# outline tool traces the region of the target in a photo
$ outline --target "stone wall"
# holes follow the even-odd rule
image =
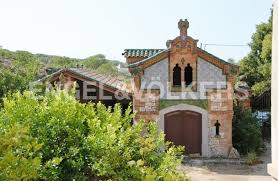
[[[196,87],[197,77],[197,56],[198,58],[197,51],[197,40],[195,40],[189,36],[183,37],[180,36],[171,41],[170,46],[170,62],[169,69],[171,73],[170,74],[170,81],[171,83],[169,87],[170,87],[171,92],[184,92],[186,91],[195,92],[197,91]],[[173,87],[173,76],[172,72],[177,63],[181,69],[181,77],[182,87],[180,88]],[[192,67],[192,85],[187,88],[183,87],[185,86],[184,71],[188,64]]]
[[[171,82],[169,78],[171,72],[169,61],[174,61],[167,58],[152,65],[136,76],[134,78],[138,92],[134,93],[134,109],[137,113],[135,119],[135,121],[142,119],[148,122],[149,121],[157,120],[161,119],[160,100],[167,100],[180,101],[181,104],[183,100],[200,100],[207,101],[207,118],[202,118],[207,120],[207,131],[203,132],[204,136],[208,139],[204,145],[208,145],[203,148],[205,155],[202,156],[218,157],[217,156],[227,157],[232,147],[232,129],[233,107],[233,90],[234,80],[232,76],[228,76],[224,74],[223,70],[201,58],[198,58],[195,71],[197,70],[196,74],[197,84],[196,91],[191,91],[171,92]],[[199,86],[202,81],[211,82],[206,88],[201,96]],[[216,134],[215,124],[217,120],[220,124],[220,133],[218,137]],[[217,82],[221,82],[218,86]]]
[[[134,67],[129,68],[130,72],[134,73],[134,77],[135,87],[133,99],[134,111],[137,112],[135,120],[143,119],[146,121],[157,120],[162,130],[164,130],[164,114],[176,110],[186,110],[188,109],[193,111],[202,112],[202,150],[203,156],[222,156],[227,157],[232,147],[232,129],[233,107],[234,77],[233,77],[235,66],[231,65],[216,57],[197,47],[197,40],[187,35],[187,28],[190,26],[187,20],[181,20],[179,23],[180,35],[174,39],[167,41],[167,51],[152,57]],[[173,86],[173,70],[177,63],[181,69],[181,82],[182,86]],[[185,100],[198,100],[207,101],[207,109],[203,109],[199,107],[182,103]],[[189,63],[192,68],[192,84],[185,86],[185,68]],[[159,105],[161,100],[168,101],[173,100],[175,104],[161,110]],[[216,136],[216,131],[215,124],[217,120],[220,124],[220,134]],[[127,58],[127,63],[137,62],[138,58]],[[207,82],[205,88],[202,88],[201,82]],[[175,102],[180,101],[180,103]]]
[[[230,93],[230,92],[229,88],[228,90],[224,90],[212,91],[208,93],[208,106],[209,128],[209,142],[210,156],[214,157],[217,156],[222,156],[227,157],[232,147],[232,129],[233,107],[233,100]],[[216,128],[215,123],[216,125],[217,119],[220,124],[219,135],[220,136],[216,135]]]
[[[134,111],[136,112],[135,121],[143,120],[147,122],[157,120],[157,118],[159,114],[159,94],[160,96],[159,90],[153,90],[149,91],[140,91],[135,94],[134,93],[133,101]]]

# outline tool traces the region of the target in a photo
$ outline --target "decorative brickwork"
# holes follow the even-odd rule
[[[233,108],[233,88],[230,83],[228,86],[226,90],[213,90],[208,92],[208,110],[209,122],[210,122],[209,126],[210,130],[209,135],[209,145],[211,156],[223,156],[227,157],[232,147],[232,130]],[[219,135],[220,136],[216,135],[215,125],[217,121],[220,123]]]
[[[159,113],[159,90],[145,91],[143,91],[139,90],[138,92],[134,94],[133,105],[136,112],[135,121],[141,120],[148,121],[146,122],[156,120]]]
[[[181,20],[178,24],[180,31],[180,35],[174,39],[166,41],[167,49],[158,51],[158,53],[146,58],[138,57],[129,52],[130,56],[126,56],[130,71],[134,76],[134,84],[135,82],[133,101],[134,110],[136,113],[135,121],[142,119],[146,121],[156,120],[158,122],[160,129],[164,131],[164,118],[165,114],[174,114],[174,111],[190,111],[198,113],[202,115],[202,151],[201,155],[210,157],[221,156],[228,157],[233,149],[232,142],[233,95],[234,93],[234,78],[237,71],[237,67],[222,60],[197,47],[198,40],[194,39],[188,35],[189,24],[187,20]],[[174,76],[173,71],[177,64],[181,71],[181,87],[179,84],[173,85]],[[201,82],[208,82],[212,84],[202,89],[204,96],[201,95]],[[156,82],[161,84],[159,86],[147,86]],[[153,52],[153,48],[146,52]],[[179,79],[175,79],[175,83],[179,81]],[[192,85],[188,84],[192,79]],[[186,117],[180,119],[186,121]]]
[[[197,41],[192,38],[188,36],[184,37],[180,36],[170,42],[169,47],[170,45],[170,63],[169,67],[170,73],[170,80],[172,87],[173,85],[173,70],[177,63],[181,68],[181,80],[183,85],[185,85],[185,80],[184,71],[186,66],[189,65],[192,67],[192,74],[193,86],[191,91],[196,91],[197,73],[197,60],[198,56],[196,53]]]

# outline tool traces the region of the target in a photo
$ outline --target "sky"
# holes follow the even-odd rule
[[[166,48],[166,41],[174,38],[179,35],[179,30],[177,24],[180,19],[188,19],[190,26],[188,31],[189,36],[199,40],[199,44],[206,44],[246,45],[251,41],[251,37],[256,29],[256,24],[267,21],[270,15],[272,4],[272,0],[23,0],[0,0],[0,44],[3,48],[11,50],[25,50],[35,53],[40,53],[78,58],[85,58],[97,54],[104,54],[110,59],[125,61],[125,59],[122,55],[124,49],[133,48]],[[249,52],[249,46],[232,47],[214,46],[207,45],[205,50],[225,60],[232,58],[238,61]]]

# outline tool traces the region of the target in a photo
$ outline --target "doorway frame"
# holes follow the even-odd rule
[[[208,111],[199,107],[187,104],[180,104],[172,106],[163,109],[159,111],[159,116],[157,121],[159,129],[160,130],[164,132],[165,130],[165,114],[176,111],[190,111],[200,113],[202,116],[202,143],[201,145],[202,155],[200,156],[204,157],[208,157],[210,156],[209,151],[208,141],[209,137],[209,130],[208,115]]]

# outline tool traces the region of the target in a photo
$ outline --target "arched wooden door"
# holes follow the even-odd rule
[[[166,140],[172,142],[176,145],[186,146],[185,147],[185,153],[187,154],[200,153],[201,156],[202,134],[202,115],[196,112],[188,111],[175,111],[169,113],[165,115],[165,122],[164,126],[165,128]]]

